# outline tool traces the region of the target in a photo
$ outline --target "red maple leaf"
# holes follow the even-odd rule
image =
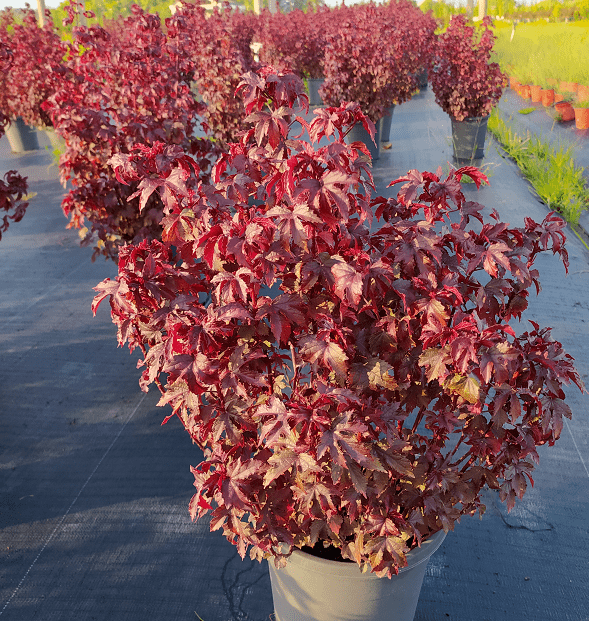
[[[303,310],[304,306],[299,296],[292,294],[281,294],[273,299],[267,298],[260,298],[264,302],[258,310],[254,319],[259,320],[267,317],[270,322],[270,327],[273,334],[279,343],[286,343],[291,334],[293,326],[303,326],[307,320]]]
[[[362,297],[363,287],[363,275],[341,257],[339,256],[332,257],[336,262],[332,265],[331,270],[335,280],[335,291],[340,299],[356,307],[358,307]]]
[[[315,364],[320,363],[336,373],[340,377],[344,378],[347,372],[347,356],[341,346],[328,340],[323,340],[314,335],[307,335],[299,339],[300,352],[303,357],[310,362]]]

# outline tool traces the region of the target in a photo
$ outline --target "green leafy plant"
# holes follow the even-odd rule
[[[524,175],[530,182],[536,194],[548,207],[561,213],[566,220],[574,225],[578,224],[580,215],[589,205],[589,191],[586,186],[583,174],[584,169],[576,166],[572,149],[563,147],[556,148],[529,133],[524,137],[518,136],[500,115],[494,111],[489,118],[488,128],[509,156],[513,158]]]

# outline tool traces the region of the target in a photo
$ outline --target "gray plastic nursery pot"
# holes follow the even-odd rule
[[[390,143],[390,133],[392,124],[392,120],[395,107],[395,103],[388,108],[386,113],[384,117],[380,120],[381,126],[381,144]]]
[[[322,559],[298,550],[294,551],[284,569],[277,569],[271,559],[269,566],[276,621],[413,621],[428,561],[445,539],[445,531],[440,531],[407,555],[408,565],[400,570],[398,575],[391,578],[380,578],[371,573],[362,573],[357,564]]]
[[[325,78],[307,78],[307,83],[309,95],[309,105],[314,106],[322,106],[323,102],[319,94],[319,88],[323,85]]]
[[[21,153],[29,151],[38,150],[39,146],[36,129],[32,128],[25,124],[22,118],[18,117],[16,120],[11,122],[5,132],[11,148],[12,153]]]
[[[379,159],[380,155],[380,140],[382,123],[382,119],[378,119],[380,120],[375,124],[376,128],[375,135],[375,143],[372,139],[369,134],[361,123],[356,123],[346,136],[345,141],[348,144],[358,141],[365,143],[369,150],[373,161]]]

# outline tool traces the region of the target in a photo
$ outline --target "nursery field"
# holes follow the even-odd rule
[[[192,524],[188,511],[193,479],[189,469],[200,456],[177,420],[160,427],[164,411],[156,407],[157,391],[142,394],[137,384],[136,357],[115,345],[110,314],[105,305],[94,318],[89,311],[94,286],[103,278],[116,274],[115,264],[102,260],[90,263],[91,248],[79,248],[75,230],[64,231],[64,216],[59,212],[62,188],[44,150],[19,156],[9,155],[5,137],[0,142],[0,166],[19,168],[37,194],[22,222],[12,225],[0,244],[2,303],[0,321],[9,328],[0,338],[3,355],[1,397],[6,421],[0,456],[2,466],[0,542],[0,620],[58,619],[134,621],[180,619],[259,621],[270,619],[273,611],[267,565],[239,557],[236,548],[204,521]],[[570,391],[573,420],[564,419],[562,437],[553,447],[543,446],[534,486],[509,514],[495,490],[484,493],[488,509],[481,519],[466,516],[449,535],[427,569],[415,621],[450,619],[457,621],[585,621],[589,607],[586,517],[589,506],[589,435],[586,396]],[[586,382],[589,372],[585,343],[589,337],[588,252],[572,233],[567,244],[571,263],[568,278],[555,256],[542,255],[540,297],[530,296],[534,320],[554,327],[554,335],[574,357]],[[411,169],[434,171],[451,159],[450,122],[428,91],[395,109],[391,133],[392,148],[382,153],[373,170],[378,193],[384,193],[389,182]],[[499,211],[502,219],[520,227],[525,215],[541,221],[549,210],[532,196],[511,163],[497,155],[490,143],[486,159],[492,169],[489,186],[465,188],[470,198]]]
[[[551,80],[574,82],[589,85],[589,64],[585,61],[589,56],[589,21],[583,21],[567,23],[556,23],[538,22],[518,24],[513,28],[511,24],[495,21],[497,39],[494,48],[502,69],[509,75],[515,75],[523,84],[536,83],[544,84]]]
[[[585,186],[576,151],[552,151],[536,140],[515,138],[510,117],[548,117],[538,99],[524,116],[515,93],[505,90],[507,72],[536,85],[589,78],[551,74],[538,37],[533,44],[501,25],[504,73],[492,57],[495,37],[490,17],[477,26],[458,14],[440,34],[435,19],[407,0],[300,11],[257,14],[184,2],[167,20],[133,5],[132,14],[103,24],[77,0],[69,1],[65,26],[73,26],[68,40],[50,18],[40,27],[33,11],[0,13],[0,215],[0,291],[0,321],[10,327],[0,335],[0,403],[6,431],[0,437],[0,619],[207,620],[318,619],[378,621],[394,609],[393,618],[418,620],[491,621],[588,621],[586,517],[589,506],[589,430],[584,383],[589,377],[589,244]],[[585,29],[554,36],[554,43],[585,59]],[[300,557],[319,565],[319,579],[296,579]],[[16,131],[37,136],[38,147],[14,148]],[[510,95],[517,107],[504,112]]]

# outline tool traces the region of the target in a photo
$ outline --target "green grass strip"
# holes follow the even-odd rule
[[[585,184],[582,167],[575,167],[572,148],[555,148],[528,132],[525,138],[515,133],[495,109],[488,120],[488,129],[501,145],[504,150],[517,164],[525,178],[529,181],[540,199],[552,210],[558,211],[571,225],[578,226],[580,215],[589,205],[589,191]]]

